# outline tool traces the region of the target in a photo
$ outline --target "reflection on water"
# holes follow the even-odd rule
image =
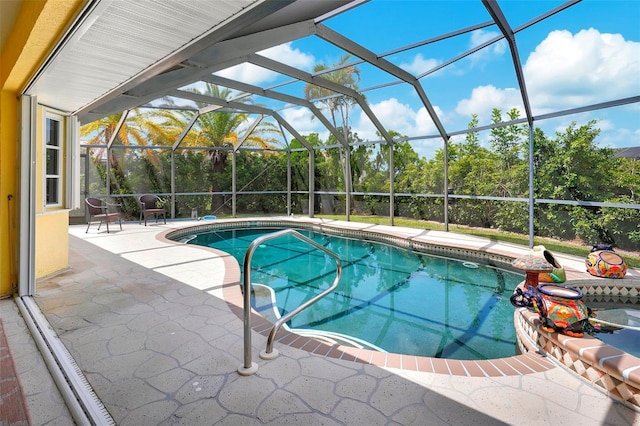
[[[608,344],[640,358],[640,309],[622,308],[607,308],[603,309],[593,308],[595,316],[590,322],[594,328],[590,330],[589,334]]]
[[[488,359],[515,355],[516,351],[513,309],[508,299],[524,275],[473,262],[478,268],[465,267],[462,260],[417,253],[380,243],[329,236],[304,230],[300,232],[338,254],[342,263],[342,278],[336,292],[313,305],[291,320],[288,327],[322,330],[354,336],[390,352],[456,359]],[[274,290],[279,311],[283,314],[294,309],[332,284],[336,274],[334,259],[290,235],[264,243],[253,254],[251,282],[267,285]],[[276,230],[239,229],[198,235],[190,243],[213,247],[233,255],[242,267],[246,250],[253,239]]]

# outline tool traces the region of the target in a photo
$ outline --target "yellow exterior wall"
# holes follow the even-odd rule
[[[0,298],[11,296],[16,290],[18,272],[14,266],[18,255],[17,210],[21,195],[18,191],[17,183],[18,157],[18,127],[16,122],[18,105],[17,97],[59,40],[66,29],[80,11],[85,0],[24,0],[10,35],[0,53],[0,164]],[[59,212],[51,215],[56,220],[39,218],[36,224],[36,241],[43,240],[42,235],[60,239],[60,233],[68,234],[68,216],[68,212]],[[56,252],[68,252],[68,236],[56,242]],[[48,255],[38,252],[36,262],[42,256]],[[65,268],[69,262],[59,259],[58,262],[63,262]],[[60,229],[49,229],[51,225]],[[62,223],[65,215],[67,222]],[[45,258],[44,263],[50,263]]]
[[[17,223],[18,219],[16,206],[18,202],[16,186],[17,151],[16,136],[16,115],[17,103],[14,95],[3,90],[0,95],[0,209],[0,298],[10,295],[14,292],[17,284],[17,272],[14,266],[18,256],[17,231]]]
[[[68,252],[68,235],[69,213],[63,206],[55,207],[47,207],[45,200],[45,134],[45,119],[47,110],[39,105],[37,111],[36,158],[35,204],[36,218],[35,228],[36,232],[35,251],[35,275],[37,279],[68,267],[69,263]],[[66,141],[62,140],[61,164],[65,163],[64,159],[66,155]],[[66,122],[63,122],[62,134],[66,136]],[[62,169],[63,197],[64,193],[64,165]],[[61,251],[61,247],[67,248]]]
[[[69,264],[68,249],[69,240],[68,227],[69,215],[67,210],[57,211],[58,212],[40,214],[36,216],[36,244],[35,255],[36,259],[35,272],[36,277],[42,277],[67,268]]]

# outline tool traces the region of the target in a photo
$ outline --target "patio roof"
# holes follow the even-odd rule
[[[78,116],[82,125],[109,115],[145,105],[162,105],[161,99],[172,98],[187,102],[197,110],[196,103],[211,105],[205,111],[223,108],[242,109],[252,113],[270,116],[300,140],[297,129],[278,112],[287,105],[305,106],[344,144],[340,135],[316,107],[301,95],[296,96],[276,86],[261,87],[240,78],[228,79],[216,73],[234,66],[250,64],[288,78],[289,82],[279,85],[314,84],[338,95],[350,96],[384,139],[390,143],[389,129],[372,110],[363,92],[374,88],[355,90],[326,79],[320,71],[316,73],[263,55],[264,50],[309,37],[334,46],[353,59],[342,66],[360,65],[365,73],[383,73],[389,81],[378,88],[402,85],[413,92],[433,123],[434,134],[419,136],[441,138],[446,141],[453,135],[465,132],[466,128],[447,128],[443,114],[433,102],[424,83],[425,78],[499,42],[506,43],[513,83],[519,93],[518,107],[523,115],[517,122],[533,124],[533,120],[640,102],[640,96],[607,99],[603,102],[534,115],[521,60],[527,53],[521,53],[515,35],[575,6],[581,0],[568,0],[540,13],[541,6],[535,6],[535,16],[523,23],[510,22],[497,0],[476,0],[464,3],[467,7],[480,5],[486,11],[486,20],[455,26],[455,30],[401,46],[385,53],[378,52],[329,27],[325,22],[336,16],[350,14],[369,2],[365,0],[298,0],[278,1],[262,0],[204,1],[185,0],[133,2],[103,0],[89,3],[41,71],[28,86],[25,93],[38,95],[38,102]],[[413,73],[388,58],[392,55],[448,41],[459,36],[469,36],[474,32],[489,29],[495,36],[464,51],[420,74]],[[189,87],[199,82],[208,82],[243,92],[254,98],[260,97],[279,102],[279,106],[261,107],[190,93]],[[398,3],[398,7],[411,14],[410,3]],[[416,37],[425,32],[415,29]]]
[[[134,107],[167,95],[169,91],[198,80],[206,74],[204,66],[211,70],[228,62],[229,50],[237,48],[239,41],[232,45],[227,41],[316,18],[351,3],[362,3],[343,0],[310,1],[306,0],[269,1],[264,0],[202,1],[184,0],[135,2],[102,0],[90,2],[67,33],[63,40],[25,91],[26,94],[37,94],[39,102],[78,116],[85,123]],[[235,53],[251,53],[282,41],[264,40]]]
[[[636,147],[631,147],[623,149],[618,152],[613,157],[627,158],[640,159],[640,146],[634,146]]]

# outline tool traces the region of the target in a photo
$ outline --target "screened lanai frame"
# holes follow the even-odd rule
[[[139,97],[136,107],[158,107],[149,103],[161,96],[171,96],[212,105],[197,113],[206,113],[207,109],[241,110],[253,114],[272,117],[284,129],[303,145],[308,152],[331,147],[313,147],[282,116],[278,110],[195,94],[180,88],[196,81],[201,81],[295,105],[309,108],[339,142],[339,146],[346,148],[353,147],[311,101],[275,91],[281,84],[273,87],[263,88],[216,75],[215,72],[242,63],[250,63],[289,76],[296,81],[313,84],[335,92],[335,96],[348,96],[355,100],[375,126],[382,139],[362,143],[386,145],[389,150],[389,193],[375,195],[389,197],[389,222],[394,225],[394,198],[398,196],[439,197],[443,199],[443,215],[445,227],[448,231],[448,206],[451,199],[477,199],[528,203],[529,215],[529,238],[532,245],[534,234],[534,205],[539,203],[640,209],[639,204],[621,204],[587,201],[536,199],[533,189],[533,138],[534,124],[545,120],[579,113],[611,108],[640,102],[640,95],[536,116],[532,113],[515,36],[519,32],[578,3],[578,1],[570,1],[516,28],[511,28],[496,1],[483,0],[482,3],[489,13],[492,20],[380,54],[376,54],[322,24],[322,20],[330,18],[332,13],[312,21],[304,21],[262,32],[223,42],[214,50],[219,56],[213,65],[206,66],[212,52],[189,59],[194,69],[186,71],[170,85],[165,79],[154,80],[131,91]],[[521,96],[525,117],[521,119],[447,132],[421,84],[420,79],[501,40],[507,40]],[[436,127],[437,134],[393,139],[367,104],[364,93],[377,88],[366,88],[356,91],[323,79],[322,73],[312,74],[255,53],[271,46],[306,36],[316,36],[338,47],[357,59],[344,65],[349,66],[365,63],[382,70],[397,79],[385,85],[407,84],[412,86]],[[529,131],[529,199],[462,195],[448,193],[447,148],[451,138],[469,133],[525,123]],[[445,151],[443,189],[441,194],[396,194],[393,185],[394,166],[393,151],[394,143],[419,139],[439,139]],[[417,76],[411,74],[386,60],[385,56],[442,40],[496,24],[502,35],[487,41]],[[172,152],[171,201],[172,216],[175,217],[175,197],[181,195],[175,191],[175,154],[188,130],[187,127],[182,135],[170,148]],[[314,155],[309,155],[309,172],[308,214],[313,216],[316,191],[314,180]],[[233,154],[232,215],[236,215],[236,196],[241,195],[236,189],[235,154],[246,149],[240,144],[235,147],[214,149],[230,150]],[[344,196],[346,217],[349,221],[351,195],[368,195],[352,192],[352,182],[346,179],[344,193],[336,194]],[[287,214],[291,214],[291,169],[288,163]],[[170,147],[128,147],[128,149],[165,149]],[[118,147],[112,139],[106,146],[107,151]],[[349,177],[351,163],[347,156],[346,168]],[[294,151],[287,145],[289,156]],[[118,126],[124,123],[126,113]],[[336,71],[335,67],[324,72]],[[206,147],[194,147],[201,149],[213,149]],[[348,157],[350,150],[344,149]]]

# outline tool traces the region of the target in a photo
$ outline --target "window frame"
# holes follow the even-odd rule
[[[65,143],[64,136],[64,127],[65,121],[64,116],[49,111],[45,111],[44,118],[43,147],[43,167],[44,165],[43,189],[44,207],[49,208],[62,207],[64,201],[63,190],[64,153],[63,149]],[[49,200],[49,184],[50,180],[55,180],[56,200],[51,202]],[[49,153],[55,154],[56,173],[49,173]],[[53,134],[50,130],[49,124],[52,120],[58,123],[57,131]],[[50,144],[50,137],[54,135],[57,139],[57,144]]]

